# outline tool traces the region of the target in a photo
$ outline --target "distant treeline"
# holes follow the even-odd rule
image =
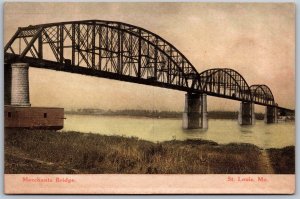
[[[212,111],[208,113],[208,118],[215,119],[237,119],[238,117],[238,112],[232,111]],[[264,118],[264,114],[262,113],[255,113],[255,116],[257,120],[263,120]]]
[[[77,109],[76,111],[72,110],[73,111],[65,111],[65,113],[70,114],[79,114],[98,115],[108,115],[114,116],[112,115],[127,116],[137,116],[146,117],[157,118],[161,117],[166,118],[178,118],[182,116],[182,113],[180,112],[172,111],[168,111],[148,110],[136,110],[132,109],[118,110],[113,110],[93,109]]]
[[[132,109],[118,110],[109,110],[97,109],[93,109],[87,108],[89,109],[80,109],[68,111],[65,111],[66,114],[71,114],[92,115],[103,115],[112,116],[116,115],[121,116],[134,116],[141,117],[160,118],[181,118],[182,116],[182,112],[174,111],[169,111],[147,110],[136,110]],[[208,114],[208,118],[215,119],[237,119],[238,117],[238,112],[232,111],[210,111]],[[256,119],[260,120],[264,119],[264,114],[262,113],[256,113]]]

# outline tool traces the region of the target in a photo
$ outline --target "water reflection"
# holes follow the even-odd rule
[[[248,133],[253,133],[251,129],[242,128],[240,129],[241,133],[247,134]]]
[[[237,120],[220,120],[209,119],[209,128],[206,130],[197,129],[189,130],[183,130],[181,127],[183,122],[179,119],[156,119],[131,117],[105,116],[83,115],[66,115],[64,131],[70,130],[89,133],[89,132],[110,135],[121,135],[129,137],[133,136],[143,139],[155,142],[159,141],[174,140],[199,139],[211,140],[221,144],[225,144],[234,142],[243,143],[251,143],[263,148],[271,148],[269,147],[279,148],[290,145],[294,145],[295,141],[295,127],[294,122],[289,122],[274,124],[266,124],[262,121],[256,121],[256,125],[244,126],[239,126]]]

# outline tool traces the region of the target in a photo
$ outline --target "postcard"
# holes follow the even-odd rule
[[[4,81],[5,168],[4,181],[6,194],[238,194],[293,194],[295,190],[295,3],[287,3],[108,3],[92,2],[88,3],[6,2],[4,6]]]

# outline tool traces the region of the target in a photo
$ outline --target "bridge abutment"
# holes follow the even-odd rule
[[[30,107],[29,94],[29,82],[28,71],[29,67],[28,63],[14,63],[12,64],[11,65],[11,83],[10,104],[13,106]]]
[[[202,129],[206,129],[208,128],[207,107],[207,95],[205,94],[197,94],[187,93],[185,96],[185,107],[183,115],[183,128],[186,129],[197,129],[201,128]]]
[[[278,111],[277,107],[267,106],[265,108],[265,114],[264,119],[265,123],[269,124],[272,123],[277,123],[278,121],[278,114],[277,116]]]
[[[58,130],[63,128],[64,120],[64,108],[40,107],[31,107],[29,95],[29,72],[28,74],[29,67],[29,63],[14,63],[12,64],[5,64],[5,75],[4,77],[5,91],[4,124],[4,128],[26,128],[51,129]]]
[[[250,102],[241,102],[240,104],[240,108],[238,116],[238,121],[240,125],[250,125],[255,124],[255,118],[254,103]]]

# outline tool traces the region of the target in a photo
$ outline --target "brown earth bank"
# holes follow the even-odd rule
[[[279,174],[294,174],[295,172],[295,147],[293,146],[289,146],[281,149],[274,149],[276,148],[267,149],[268,155],[269,153],[269,158],[272,166],[274,170],[274,173]]]
[[[151,174],[155,173],[164,174],[263,174],[267,173],[286,174],[291,174],[295,173],[295,147],[291,146],[280,149],[271,149],[263,150],[252,144],[238,144],[236,143],[221,145],[211,141],[197,140],[193,140],[179,141],[175,140],[156,143],[139,139],[134,137],[110,136],[73,132],[59,132],[48,130],[19,130],[5,129],[5,174],[19,174],[23,173],[30,174],[93,174],[107,174],[112,173],[127,174]]]

